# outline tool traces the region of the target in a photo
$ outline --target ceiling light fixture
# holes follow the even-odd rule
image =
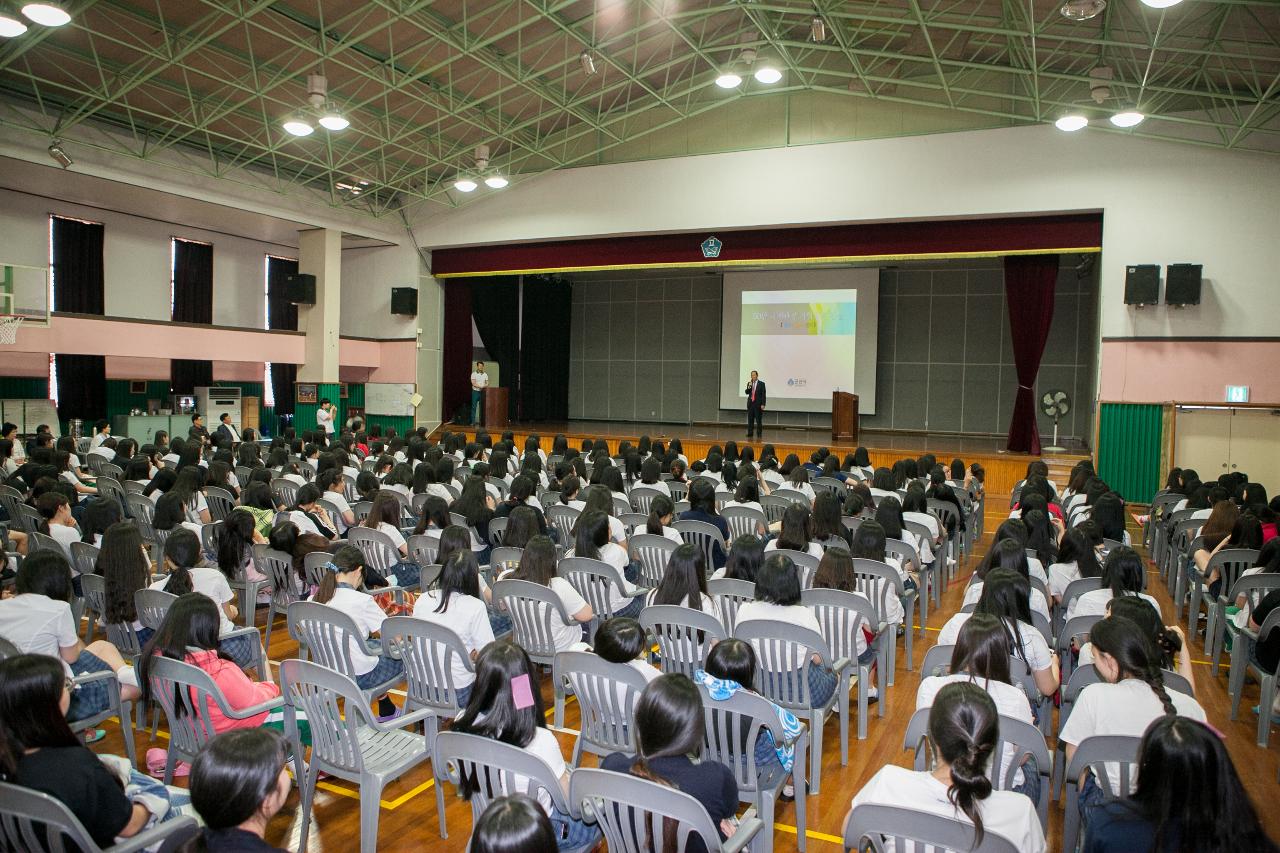
[[[478,185],[474,179],[466,175],[459,175],[454,182],[454,188],[463,193],[469,193],[474,191]]]
[[[810,36],[812,41],[816,43],[823,43],[826,39],[826,33],[825,22],[822,17],[816,16],[811,19],[811,25]]]
[[[508,179],[496,173],[483,178],[485,185],[492,189],[501,189],[506,187],[509,183]]]
[[[351,123],[337,105],[327,98],[327,78],[319,73],[307,76],[307,105],[283,121],[282,126],[291,135],[299,137],[309,136],[315,131],[315,123],[332,132],[342,131],[349,127]]]
[[[590,51],[585,50],[580,53],[580,61],[583,73],[589,76],[597,74],[597,69],[594,59]]]
[[[1077,113],[1064,115],[1055,121],[1055,126],[1060,130],[1066,132],[1074,132],[1083,129],[1088,125],[1089,121],[1086,116]]]
[[[62,147],[60,141],[54,140],[47,149],[47,151],[51,158],[57,162],[64,170],[73,164],[73,160],[65,151]]]
[[[287,118],[282,125],[283,129],[290,134],[296,137],[303,137],[311,135],[314,131],[312,124],[308,121],[306,117],[300,114],[296,114]]]
[[[1179,4],[1183,0],[1142,0],[1143,4],[1152,8],[1161,9],[1166,9]]]
[[[1085,21],[1096,17],[1104,11],[1107,6],[1107,0],[1068,0],[1058,9],[1061,16],[1073,21]]]
[[[773,84],[778,82],[783,76],[777,62],[770,57],[763,56],[756,59],[753,76],[756,80],[763,84]]]
[[[723,89],[732,89],[738,87],[742,82],[742,78],[739,70],[736,64],[730,64],[723,69],[716,79],[716,85]]]
[[[330,108],[320,117],[318,121],[320,125],[331,131],[340,131],[345,129],[350,126],[350,121],[340,113],[334,109]]]
[[[1115,126],[1121,128],[1132,128],[1142,123],[1145,119],[1145,114],[1135,109],[1121,111],[1110,116],[1110,122]]]
[[[61,3],[50,0],[41,0],[41,2],[31,2],[24,5],[21,10],[23,15],[32,21],[43,26],[56,27],[62,26],[70,22],[71,16],[66,12]]]
[[[27,31],[27,25],[15,18],[5,14],[0,14],[0,37],[9,38],[15,37],[21,35]]]

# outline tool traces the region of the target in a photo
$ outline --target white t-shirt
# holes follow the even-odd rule
[[[1022,638],[1022,657],[1033,672],[1043,670],[1051,666],[1050,650],[1047,642],[1039,630],[1029,624],[1021,622],[1017,626]],[[973,614],[961,611],[955,614],[945,623],[938,635],[937,645],[955,645],[962,627]],[[1014,656],[1018,656],[1015,650]]]
[[[421,594],[416,601],[413,612],[414,617],[449,628],[459,636],[468,652],[477,652],[486,645],[494,641],[494,636],[488,616],[487,608],[483,601],[472,596],[455,593],[450,596],[447,609],[442,612],[436,612],[442,598],[438,589],[431,589]],[[474,683],[475,676],[464,663],[455,657],[451,665],[454,686],[458,688],[465,688]]]
[[[810,541],[805,551],[809,554],[820,559],[823,555],[824,549],[819,543]],[[765,545],[764,552],[770,552],[778,549],[777,543],[778,539],[772,539]]]
[[[300,534],[304,534],[308,533],[318,535],[322,535],[318,528],[306,514],[299,510],[294,510],[289,512],[289,519],[298,529]]]
[[[24,593],[11,598],[0,600],[0,635],[14,644],[23,653],[46,655],[62,660],[60,649],[77,645],[79,637],[69,604],[37,593]],[[64,670],[69,677],[72,673],[70,666],[63,660]]]
[[[97,432],[92,436],[90,449],[93,450],[99,447],[106,439],[110,437],[110,434],[106,432]]]
[[[482,389],[488,386],[488,378],[487,373],[479,372],[473,372],[471,375],[471,384],[473,389],[479,388]]]
[[[748,501],[740,502],[733,500],[725,502],[723,509],[733,508],[734,507],[743,507],[752,509],[758,511],[763,512],[763,507],[758,501]]]
[[[386,522],[379,522],[377,529],[388,535],[402,554],[407,547],[406,541],[401,531],[397,527]]]
[[[930,676],[923,679],[918,689],[916,700],[916,710],[931,707],[939,691],[948,684],[971,681],[989,694],[995,703],[999,714],[1033,725],[1031,707],[1027,697],[1019,687],[999,681],[988,681],[982,678],[974,678],[968,673],[961,672],[940,676]],[[1010,764],[1015,761],[1017,750],[1013,744],[1005,744],[1000,759],[997,778],[1003,779]],[[1022,769],[1017,769],[1012,783],[1019,786],[1024,781]]]
[[[1065,618],[1067,622],[1078,616],[1106,616],[1108,606],[1114,596],[1110,588],[1096,589],[1076,597],[1068,608]],[[1149,594],[1143,593],[1136,594],[1147,601],[1160,613],[1160,606],[1157,600]]]
[[[534,730],[533,739],[523,748],[528,752],[544,760],[549,766],[554,777],[558,780],[567,772],[567,766],[555,735],[547,728],[539,727]],[[508,794],[525,794],[529,784],[528,778],[518,774],[511,774],[513,789],[507,791]],[[553,801],[551,795],[545,790],[539,789],[536,795],[539,803],[548,815],[553,813]],[[507,774],[503,774],[504,781]]]
[[[721,618],[719,612],[713,600],[707,594],[701,594],[701,603],[697,609],[717,619]],[[654,605],[654,599],[658,590],[654,589],[647,594],[644,599],[644,604],[646,607]],[[676,606],[689,607],[687,598],[682,598],[680,603]]]
[[[106,461],[110,462],[114,460],[116,454],[114,449],[100,446],[95,449],[91,450],[91,454],[103,457]]]
[[[600,550],[598,559],[616,568],[621,575],[629,564],[629,557],[626,551],[613,542],[608,542]],[[636,592],[636,587],[627,580],[623,575],[623,589],[613,588],[613,596],[610,601],[612,607],[616,610],[627,606],[631,600],[631,593]],[[574,551],[570,550],[566,556],[575,556]]]
[[[820,633],[821,627],[817,617],[807,608],[801,605],[785,606],[763,601],[751,601],[742,603],[738,610],[735,625],[754,620],[771,620],[791,623]]]
[[[566,624],[560,621],[558,614],[553,615],[551,622],[552,634],[557,651],[566,651],[582,643],[581,624],[573,618],[586,607],[587,603],[566,579],[557,576],[550,579],[549,589],[558,596],[570,621]]]
[[[915,771],[894,765],[888,765],[881,768],[851,801],[854,807],[865,804],[886,805],[916,809],[969,823],[968,818],[948,799],[948,787],[926,771]],[[994,792],[978,803],[985,831],[1006,838],[1022,853],[1045,853],[1047,846],[1035,806],[1026,795],[1007,790]],[[897,849],[891,842],[885,845],[886,853],[908,853]]]
[[[1088,737],[1102,735],[1142,736],[1151,722],[1165,715],[1163,704],[1149,685],[1138,679],[1126,679],[1114,684],[1102,682],[1089,685],[1080,692],[1070,715],[1059,736],[1060,741],[1077,746]],[[1206,722],[1205,710],[1193,697],[1165,688],[1178,714],[1201,722]],[[1119,797],[1119,762],[1107,762],[1107,771],[1113,794]]]
[[[1030,589],[1030,609],[1044,616],[1047,621],[1050,617],[1049,607],[1044,595],[1039,589],[1034,588]],[[976,605],[981,596],[983,582],[975,579],[966,590],[962,606]]]
[[[333,411],[321,408],[317,408],[316,417],[317,426],[327,434],[331,435],[336,431],[333,422]]]
[[[74,527],[58,524],[51,524],[49,526],[49,535],[56,540],[63,549],[67,557],[71,559],[71,543],[81,541],[81,533],[79,529]]]
[[[224,636],[236,628],[223,610],[224,604],[235,600],[235,596],[224,574],[218,569],[203,567],[193,567],[188,570],[191,576],[193,591],[204,595],[214,601],[218,607],[219,617],[219,635]],[[166,577],[150,585],[149,589],[166,590],[171,577]]]
[[[638,488],[642,488],[653,489],[670,498],[670,489],[668,485],[665,481],[659,480],[653,483],[637,483],[635,487]]]
[[[1048,570],[1048,581],[1047,585],[1051,595],[1058,599],[1062,597],[1068,585],[1081,577],[1076,562],[1069,563],[1057,563],[1051,564]]]
[[[354,620],[357,630],[361,631],[366,639],[371,633],[379,632],[386,615],[378,606],[371,596],[349,587],[339,586],[331,600],[324,603],[347,614]],[[358,676],[372,671],[378,663],[378,658],[367,653],[362,642],[352,638],[349,643],[354,674]]]

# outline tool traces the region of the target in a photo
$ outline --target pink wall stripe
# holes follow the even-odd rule
[[[1106,341],[1102,342],[1099,399],[1120,402],[1224,402],[1227,384],[1250,386],[1250,403],[1280,404],[1280,342],[1229,341],[1176,341]]]

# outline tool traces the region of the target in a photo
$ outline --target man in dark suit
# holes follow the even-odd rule
[[[752,370],[744,392],[747,397],[747,438],[751,438],[754,427],[756,437],[762,437],[762,416],[767,400],[765,383],[759,380],[757,371]]]
[[[223,413],[220,417],[220,423],[216,430],[216,434],[219,446],[229,449],[241,441],[240,436],[232,423],[231,417],[229,413]]]
[[[188,438],[201,444],[208,444],[209,440],[209,432],[203,423],[202,416],[198,413],[191,415],[192,425],[189,430]]]

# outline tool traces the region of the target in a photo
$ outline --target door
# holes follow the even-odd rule
[[[1178,408],[1176,412],[1174,462],[1177,467],[1195,469],[1203,482],[1212,483],[1221,475],[1230,471],[1232,410],[1199,408],[1191,409]]]
[[[1250,481],[1264,484],[1269,495],[1275,494],[1280,488],[1280,417],[1271,409],[1234,409],[1231,421],[1228,472],[1242,471],[1247,474]]]

